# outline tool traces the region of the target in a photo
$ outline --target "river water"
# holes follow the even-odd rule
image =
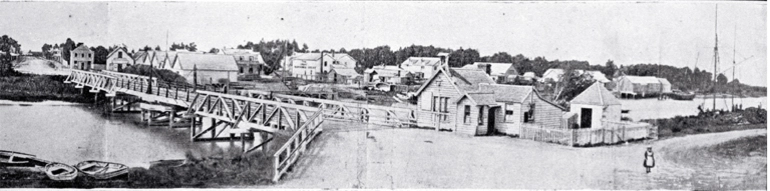
[[[163,159],[184,159],[186,151],[198,155],[209,155],[232,149],[239,149],[239,142],[220,141],[216,142],[191,142],[189,132],[185,127],[172,129],[166,126],[146,126],[139,123],[139,114],[122,114],[104,115],[100,110],[89,104],[75,104],[60,102],[26,103],[0,100],[0,150],[10,150],[33,154],[41,158],[71,164],[86,160],[99,160],[123,163],[132,166],[148,166],[148,162]],[[693,115],[698,113],[697,106],[703,103],[707,108],[711,108],[711,100],[698,99],[690,101],[642,99],[640,100],[621,100],[624,109],[630,109],[628,116],[635,120],[673,117],[677,115]],[[736,103],[742,103],[744,108],[761,105],[766,109],[767,103],[766,97],[736,99]],[[717,108],[729,108],[729,98],[725,99],[717,99]]]
[[[240,142],[221,141],[217,142],[191,142],[189,132],[186,128],[178,128],[172,129],[167,126],[146,126],[138,123],[139,117],[138,113],[105,115],[98,109],[88,104],[83,105],[59,102],[28,103],[5,101],[0,100],[0,150],[12,150],[36,155],[40,158],[74,165],[83,160],[98,160],[122,163],[133,167],[138,166],[148,166],[150,161],[165,159],[183,159],[188,151],[197,156],[221,152],[231,148],[236,149],[240,148]]]
[[[653,98],[651,99],[636,99],[638,100],[621,99],[622,107],[624,109],[630,110],[627,116],[634,120],[662,118],[670,118],[679,115],[683,116],[692,115],[696,115],[700,111],[696,108],[703,103],[704,109],[712,109],[714,102],[712,98],[705,99],[699,98],[690,101],[672,100],[658,100]],[[762,108],[767,108],[767,97],[759,97],[755,98],[735,98],[735,104],[742,104],[743,108],[756,107],[761,104]],[[731,109],[731,98],[718,98],[716,100],[716,109]]]

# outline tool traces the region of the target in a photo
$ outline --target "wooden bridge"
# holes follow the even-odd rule
[[[73,70],[65,82],[75,84],[76,88],[90,89],[89,92],[97,94],[103,93],[112,102],[110,111],[124,110],[138,104],[142,114],[142,120],[147,120],[149,124],[160,119],[167,120],[170,127],[177,127],[177,123],[188,121],[192,141],[240,139],[244,153],[262,149],[277,136],[289,136],[288,140],[273,154],[275,172],[273,180],[277,181],[297,160],[306,149],[308,144],[322,131],[322,125],[325,119],[359,121],[377,124],[399,126],[416,124],[415,112],[409,109],[371,105],[363,103],[352,103],[250,90],[248,95],[234,95],[215,92],[200,86],[165,82],[145,76],[106,71],[96,72]],[[251,146],[247,148],[246,139],[252,140]],[[134,97],[136,99],[122,100],[126,97]]]

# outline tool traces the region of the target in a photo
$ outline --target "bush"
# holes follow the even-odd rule
[[[136,64],[138,65],[133,65],[123,69],[123,72],[133,74],[147,76],[152,76],[156,77],[161,81],[169,82],[173,83],[182,84],[188,84],[186,78],[172,71],[164,69],[157,69],[146,65],[142,65]]]

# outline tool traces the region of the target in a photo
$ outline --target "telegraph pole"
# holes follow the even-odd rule
[[[719,61],[718,48],[718,34],[717,30],[718,22],[718,5],[717,3],[715,10],[715,37],[714,58],[714,81],[712,89],[713,97],[712,110],[716,110],[716,93],[717,79],[718,75],[717,66]]]

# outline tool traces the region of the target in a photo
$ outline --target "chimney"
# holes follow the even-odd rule
[[[451,73],[449,71],[449,65],[448,63],[449,53],[438,53],[438,55],[440,59],[440,66],[447,74],[451,76]]]

